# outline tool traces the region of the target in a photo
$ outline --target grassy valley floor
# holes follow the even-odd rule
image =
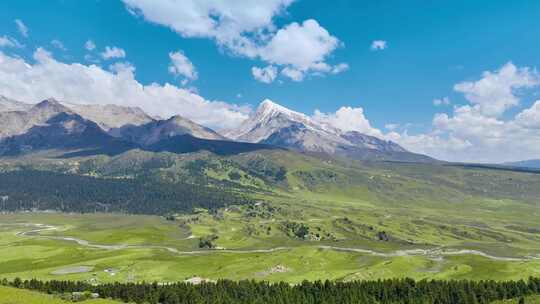
[[[168,221],[161,217],[100,214],[83,215],[67,214],[13,214],[0,216],[0,276],[8,278],[25,278],[82,280],[94,283],[117,281],[154,281],[167,282],[188,280],[194,278],[213,280],[224,278],[236,280],[249,279],[297,283],[303,280],[331,279],[345,281],[400,277],[450,279],[517,279],[540,275],[540,260],[535,246],[525,247],[527,238],[521,244],[517,238],[513,244],[504,245],[494,242],[473,242],[469,240],[462,242],[444,235],[437,235],[435,225],[421,224],[434,231],[429,243],[405,243],[398,240],[379,241],[376,237],[354,239],[347,229],[354,229],[331,218],[318,221],[307,218],[304,223],[315,231],[335,235],[331,240],[307,240],[289,236],[279,225],[277,219],[244,218],[246,211],[229,211],[218,217],[202,212],[196,215],[179,215],[175,221]],[[397,220],[373,224],[384,227],[388,236],[399,235],[401,226]],[[199,248],[200,238],[210,234],[218,235],[214,249]],[[466,248],[473,251],[458,251]]]

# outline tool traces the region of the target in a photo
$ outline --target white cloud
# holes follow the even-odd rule
[[[15,48],[19,48],[23,47],[23,45],[17,41],[17,40],[11,37],[4,35],[5,36],[0,36],[0,48],[7,47]]]
[[[346,71],[350,68],[348,64],[346,63],[342,63],[335,65],[330,72],[333,74],[338,74],[342,72]]]
[[[464,93],[469,105],[455,107],[452,114],[439,113],[434,116],[431,131],[425,134],[409,135],[406,131],[395,140],[411,151],[423,153],[442,159],[454,161],[497,162],[512,161],[540,157],[540,102],[536,102],[529,108],[522,111],[513,118],[501,118],[509,109],[518,105],[520,100],[515,91],[521,88],[530,88],[539,85],[538,74],[528,67],[518,68],[511,63],[507,63],[495,72],[485,71],[479,80],[460,83],[455,86],[456,91]]]
[[[305,75],[312,73],[322,74],[327,73],[337,74],[346,70],[348,66],[344,64],[333,66],[325,62],[332,52],[342,44],[315,20],[309,19],[301,23],[293,22],[278,30],[273,21],[274,17],[284,12],[294,0],[270,0],[262,1],[240,0],[207,0],[203,1],[187,0],[181,2],[174,0],[123,0],[130,11],[137,15],[143,16],[146,20],[169,27],[184,37],[200,37],[213,39],[220,46],[234,54],[254,59],[258,58],[271,65],[293,69],[298,73],[303,73],[302,77],[297,76],[292,79],[304,79]],[[324,70],[316,69],[322,65],[327,65]]]
[[[374,40],[371,44],[370,49],[373,51],[378,51],[387,49],[388,45],[387,46],[387,41],[383,40]]]
[[[252,67],[251,71],[254,78],[258,81],[265,83],[271,83],[276,79],[278,72],[276,67],[271,65],[263,68],[256,67]]]
[[[284,67],[286,68],[282,69],[281,74],[289,78],[294,81],[296,81],[298,82],[303,80],[305,76],[304,72],[300,70],[290,67]]]
[[[215,39],[219,44],[248,54],[253,41],[247,38],[248,34],[261,33],[274,27],[272,19],[291,4],[293,0],[270,0],[262,1],[240,0],[186,0],[182,1],[172,0],[122,0],[133,13],[142,16],[149,21],[166,26],[185,37],[199,37]]]
[[[535,129],[540,132],[540,100],[538,100],[529,108],[524,110],[516,116],[516,122],[521,126],[525,128],[531,129]]]
[[[450,105],[451,103],[450,99],[448,97],[444,97],[439,99],[434,99],[433,101],[433,105],[438,106],[443,106]]]
[[[198,79],[198,74],[195,67],[192,63],[185,55],[182,51],[173,52],[169,53],[169,57],[171,61],[168,69],[170,73],[176,76],[180,76],[184,77],[183,84],[185,84],[189,81]]]
[[[121,48],[119,48],[114,46],[112,47],[106,46],[104,51],[101,53],[101,57],[106,60],[112,59],[115,58],[125,58],[126,56],[126,51]]]
[[[25,25],[23,21],[19,19],[15,19],[15,22],[18,30],[21,35],[26,38],[29,34],[29,30],[27,26]]]
[[[355,108],[349,107],[342,107],[334,113],[323,113],[318,110],[316,110],[313,116],[313,119],[321,123],[326,124],[344,131],[357,131],[361,133],[381,138],[385,138],[385,135],[379,130],[371,126],[369,120],[365,117],[363,108],[359,107]]]
[[[67,50],[64,45],[60,40],[55,39],[51,41],[51,45],[56,48],[64,51]]]
[[[125,74],[129,75],[130,74],[134,75],[136,68],[131,63],[127,62],[117,62],[109,66],[109,70],[117,74]]]
[[[509,108],[519,104],[519,99],[515,94],[515,90],[523,88],[529,88],[538,85],[540,82],[539,76],[537,72],[528,68],[517,68],[513,63],[509,62],[495,72],[485,71],[479,81],[469,81],[456,84],[453,89],[466,95],[464,96],[471,104],[475,105],[482,114],[495,117],[499,116]]]
[[[424,153],[446,160],[457,161],[490,162],[500,162],[528,157],[540,154],[540,134],[535,135],[520,128],[516,128],[516,124],[512,121],[503,121],[493,117],[485,116],[473,107],[467,105],[455,109],[452,117],[445,114],[436,114],[433,120],[433,129],[432,133],[410,136],[406,134],[397,141],[413,151]],[[530,146],[531,140],[537,142],[536,147]]]
[[[166,83],[162,85],[155,83],[144,85],[138,82],[135,78],[133,66],[127,63],[117,63],[111,66],[109,71],[95,65],[87,65],[79,63],[68,64],[55,60],[47,50],[40,48],[34,52],[35,63],[30,63],[20,58],[7,55],[0,51],[0,94],[20,100],[37,102],[49,97],[54,97],[58,99],[81,104],[114,104],[126,106],[136,106],[140,107],[151,115],[166,117],[177,114],[181,115],[212,128],[233,128],[248,117],[249,108],[238,106],[221,101],[210,101],[191,91]]]
[[[84,45],[85,49],[89,51],[93,51],[96,47],[96,44],[92,41],[94,40],[87,40]]]
[[[306,71],[323,62],[329,54],[333,52],[339,45],[339,40],[322,27],[313,18],[305,21],[301,24],[294,22],[277,31],[270,41],[260,50],[261,58],[272,63],[282,65],[290,65],[299,70]]]

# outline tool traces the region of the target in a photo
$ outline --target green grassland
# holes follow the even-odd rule
[[[517,279],[540,275],[540,260],[529,257],[540,257],[540,174],[439,164],[416,164],[348,161],[336,159],[324,159],[283,151],[260,151],[226,157],[203,153],[181,155],[133,151],[115,157],[14,159],[0,161],[0,170],[13,170],[27,167],[95,176],[101,178],[151,178],[173,183],[179,181],[225,186],[251,196],[257,203],[250,205],[232,205],[216,210],[197,209],[192,212],[175,214],[168,221],[163,216],[108,214],[18,213],[0,215],[0,277],[81,280],[96,282],[125,281],[175,281],[198,277],[214,280],[221,278],[297,282],[317,279],[350,280],[400,277],[450,279]],[[119,246],[113,249],[98,248],[42,236],[78,238],[94,245]],[[16,233],[32,230],[28,223],[53,225],[57,228],[23,236]],[[436,249],[440,251],[475,250],[466,254],[442,255],[437,253],[421,254],[415,251],[421,249]],[[212,249],[200,248],[200,239],[210,239]],[[64,273],[82,266],[86,266],[86,272]]]
[[[0,287],[0,304],[61,304],[74,303],[70,301],[66,301],[54,296],[36,292],[1,286]],[[89,300],[80,302],[78,303],[91,304],[108,304],[121,303],[116,301],[100,299]]]

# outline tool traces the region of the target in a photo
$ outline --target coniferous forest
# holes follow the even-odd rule
[[[484,304],[497,300],[512,299],[540,293],[540,278],[530,278],[526,281],[483,281],[453,280],[449,281],[431,280],[415,281],[411,279],[392,279],[373,281],[336,282],[330,281],[304,282],[295,286],[285,283],[271,284],[266,282],[221,280],[215,283],[206,282],[196,285],[185,283],[175,283],[164,285],[156,283],[113,283],[94,286],[84,282],[64,281],[15,280],[11,281],[3,280],[2,285],[33,290],[51,294],[61,294],[77,292],[87,292],[98,293],[100,298],[110,298],[126,302],[176,304],[251,304],[255,303],[280,304],[312,304],[379,303],[383,304],[398,303],[410,304],[415,303],[458,304]]]
[[[197,207],[211,209],[215,209],[233,204],[243,204],[252,201],[245,196],[223,188],[183,183],[166,183],[153,180],[149,178],[117,179],[96,178],[94,177],[33,170],[21,170],[0,173],[0,196],[7,198],[0,201],[0,211],[47,210],[52,210],[66,212],[119,212],[135,214],[155,214],[160,215],[175,212],[188,212]]]

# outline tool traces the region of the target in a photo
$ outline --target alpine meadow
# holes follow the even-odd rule
[[[247,304],[335,304],[339,303],[382,304],[509,304],[540,303],[540,99],[539,51],[540,2],[520,0],[514,2],[424,1],[214,0],[99,0],[67,1],[8,0],[0,4],[0,304],[56,303]]]

